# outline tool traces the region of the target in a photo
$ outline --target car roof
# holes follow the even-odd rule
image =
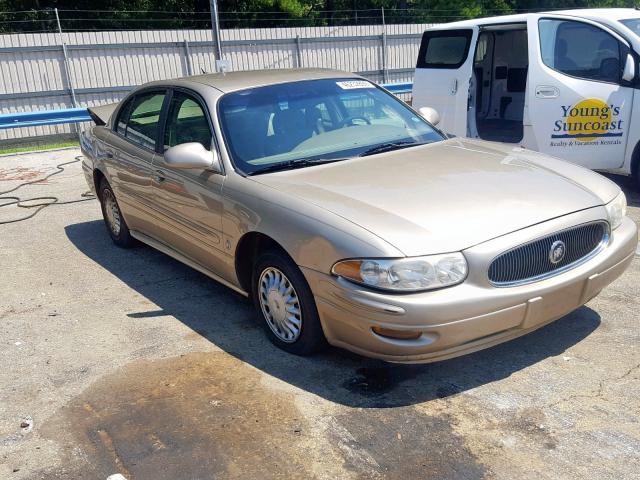
[[[326,69],[300,68],[302,69],[269,69],[207,74],[187,77],[178,79],[153,82],[160,85],[191,86],[195,84],[210,86],[223,92],[228,92],[252,88],[261,86],[308,80],[339,78],[361,78],[358,74],[338,70]]]

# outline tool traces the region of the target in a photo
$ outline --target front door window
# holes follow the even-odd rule
[[[200,143],[207,149],[211,149],[212,133],[206,115],[201,105],[192,97],[180,91],[176,91],[172,96],[168,111],[164,140],[164,150],[180,144],[193,142]]]
[[[539,24],[540,42],[543,63],[554,70],[580,79],[600,81],[615,83],[619,82],[624,65],[622,59],[627,57],[622,55],[623,46],[612,35],[597,27],[584,22],[550,19],[542,19]]]

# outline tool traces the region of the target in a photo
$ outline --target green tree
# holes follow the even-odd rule
[[[385,9],[385,19],[388,23],[443,22],[476,17],[506,14],[516,12],[588,7],[633,7],[635,0],[361,0],[219,0],[222,28],[247,27],[263,27],[350,24],[357,23],[380,23],[382,19],[381,8]],[[64,30],[102,29],[206,28],[210,28],[209,0],[0,0],[0,31],[55,31],[56,25],[51,9],[59,8]]]

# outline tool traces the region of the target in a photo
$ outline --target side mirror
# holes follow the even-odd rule
[[[636,67],[634,59],[632,55],[628,53],[626,61],[622,75],[622,80],[629,82],[634,81],[636,74]]]
[[[430,107],[421,107],[418,111],[423,118],[433,125],[437,125],[440,121],[440,117],[437,111]]]
[[[205,169],[213,171],[217,173],[221,172],[220,161],[216,151],[208,151],[202,144],[195,142],[191,142],[174,146],[165,151],[164,156],[164,162],[167,166],[178,169]]]

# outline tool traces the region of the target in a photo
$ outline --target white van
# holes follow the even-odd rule
[[[640,11],[632,9],[594,9],[547,13],[514,15],[457,22],[428,29],[423,35],[413,85],[413,107],[433,107],[440,115],[440,129],[455,135],[516,144],[594,169],[633,174],[640,185]]]

